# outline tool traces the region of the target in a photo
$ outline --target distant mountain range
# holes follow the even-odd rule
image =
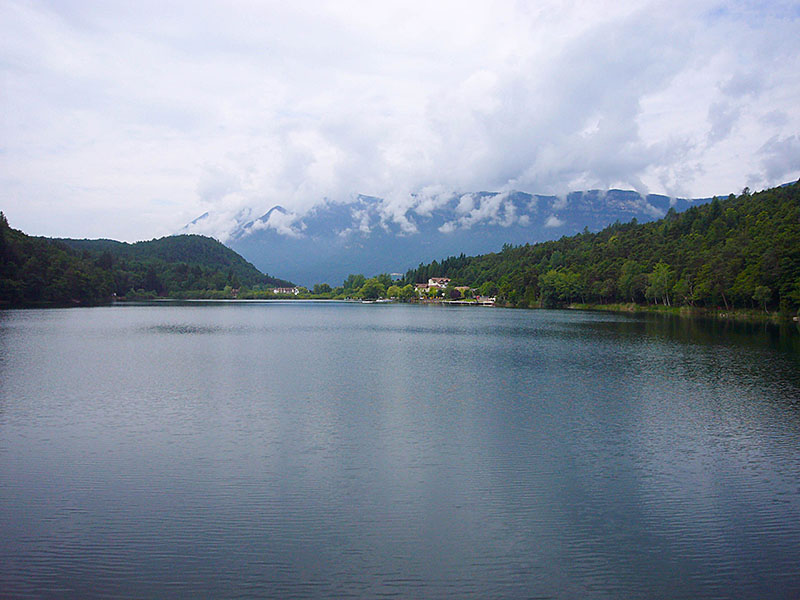
[[[346,203],[323,202],[304,214],[297,214],[277,205],[257,219],[240,218],[225,243],[264,272],[279,273],[281,277],[306,286],[324,282],[337,286],[351,273],[362,273],[368,276],[383,272],[404,272],[420,263],[459,254],[476,255],[500,250],[504,244],[518,245],[554,239],[585,230],[597,231],[614,222],[649,221],[663,217],[671,207],[680,212],[691,206],[708,202],[711,198],[689,200],[657,195],[641,196],[638,192],[621,190],[572,192],[565,198],[517,192],[483,192],[443,196],[418,196],[402,202],[361,195]],[[214,216],[206,213],[183,228],[182,232],[202,232]]]
[[[598,232],[582,233],[536,244],[504,247],[500,252],[477,256],[459,256],[420,266],[406,274],[405,283],[421,282],[433,277],[446,277],[456,286],[479,288],[485,295],[494,295],[498,304],[517,307],[556,307],[579,303],[585,305],[615,305],[618,310],[621,304],[659,305],[670,312],[681,306],[689,312],[701,309],[730,318],[735,310],[745,309],[748,319],[771,315],[786,318],[800,314],[800,186],[799,182],[751,194],[746,188],[742,194],[692,207],[681,213],[668,213],[664,218],[645,223],[613,224]]]

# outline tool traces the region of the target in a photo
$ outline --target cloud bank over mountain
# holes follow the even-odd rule
[[[226,243],[260,269],[308,286],[323,282],[337,284],[353,273],[373,275],[383,272],[404,272],[420,263],[464,253],[469,255],[497,251],[505,244],[525,244],[577,233],[587,228],[596,230],[614,222],[645,221],[664,216],[671,207],[678,211],[710,199],[687,200],[655,195],[644,197],[633,191],[613,190],[606,192],[575,192],[563,197],[534,195],[516,191],[417,195],[404,213],[390,200],[361,195],[346,203],[323,202],[303,213],[276,206],[254,219],[240,214],[241,219],[226,238]],[[201,233],[219,225],[212,212],[205,214],[185,226],[181,233]]]
[[[634,4],[597,2],[359,2],[342,0],[301,3],[26,2],[0,1],[0,46],[2,53],[0,204],[18,226],[37,234],[140,239],[173,232],[206,211],[210,233],[225,240],[245,217],[255,218],[276,204],[301,215],[320,203],[349,203],[361,193],[382,197],[382,218],[412,235],[416,215],[457,194],[464,203],[451,227],[463,227],[478,219],[519,219],[489,203],[470,204],[467,192],[526,190],[565,197],[570,190],[622,188],[691,198],[773,185],[800,177],[800,35],[800,9],[795,2],[646,1]]]

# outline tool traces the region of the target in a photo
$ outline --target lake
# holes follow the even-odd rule
[[[587,312],[310,302],[237,302],[128,305],[84,309],[0,311],[0,598],[121,598],[212,597],[369,598],[800,598],[800,334],[767,326]]]

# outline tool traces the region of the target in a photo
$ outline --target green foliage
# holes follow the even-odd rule
[[[4,215],[0,215],[0,304],[9,306],[98,304],[110,301],[112,297],[138,299],[160,296],[183,297],[232,297],[244,286],[255,289],[271,286],[290,286],[288,282],[262,274],[240,256],[213,239],[194,235],[175,236],[133,244],[122,243],[110,240],[60,240],[32,237],[9,227]]]
[[[350,274],[345,280],[342,285],[343,290],[342,293],[345,296],[353,296],[357,294],[366,281],[364,275],[360,274]]]
[[[386,273],[378,274],[375,279],[376,279],[386,288],[390,287],[393,283],[393,281],[390,274]]]
[[[398,299],[404,302],[408,302],[413,301],[417,299],[417,295],[414,285],[408,284],[400,288]]]
[[[238,254],[212,238],[196,235],[179,235],[130,244],[109,240],[78,240],[66,239],[57,241],[76,251],[90,254],[100,267],[110,264],[116,278],[121,278],[114,287],[117,294],[121,295],[131,288],[153,291],[160,295],[174,295],[191,290],[211,290],[222,291],[228,284],[233,289],[244,287],[258,289],[269,287],[291,287],[292,283],[262,273]]]
[[[27,235],[10,227],[4,215],[0,212],[0,306],[63,305],[89,305],[107,301],[112,295],[114,284],[112,274],[96,265],[91,255],[78,254],[62,244],[44,241]]]
[[[753,299],[761,305],[763,305],[765,312],[767,312],[767,304],[771,299],[772,293],[769,287],[763,286],[757,286],[754,291],[753,295]]]
[[[588,232],[543,243],[513,247],[506,245],[501,252],[473,257],[452,257],[410,270],[405,277],[405,283],[425,282],[429,277],[443,276],[480,290],[481,295],[497,295],[498,301],[513,306],[557,306],[572,302],[615,303],[627,302],[708,307],[777,309],[796,313],[800,307],[800,182],[756,193],[745,193],[691,208],[681,214],[671,210],[663,219],[649,223],[616,223],[597,233]]]
[[[450,283],[443,291],[444,298],[451,300],[456,300],[461,299],[462,295],[460,290],[456,289],[457,288]]]
[[[674,274],[672,269],[667,263],[660,261],[654,266],[653,270],[648,276],[649,286],[645,289],[645,294],[648,300],[654,300],[658,303],[662,303],[666,306],[670,306],[670,292],[674,284]]]
[[[382,281],[377,276],[376,278],[372,278],[366,281],[360,289],[358,293],[359,297],[366,299],[376,299],[386,297],[386,289]]]
[[[539,276],[539,284],[541,304],[546,307],[552,307],[577,300],[581,294],[582,289],[580,283],[580,278],[579,274],[571,270],[558,268],[560,269],[551,269]]]
[[[315,284],[313,287],[313,295],[319,295],[329,294],[333,291],[330,285],[326,283],[322,283],[320,284]]]
[[[498,291],[498,287],[494,281],[485,281],[480,287],[479,292],[481,296],[492,296],[496,295]]]

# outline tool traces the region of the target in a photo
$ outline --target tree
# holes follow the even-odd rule
[[[344,281],[342,286],[346,294],[350,294],[357,291],[365,284],[366,280],[363,274],[350,274]]]
[[[753,296],[753,299],[760,304],[763,305],[764,311],[767,312],[767,304],[771,299],[772,293],[769,287],[765,286],[756,286]]]
[[[148,267],[144,280],[143,287],[148,291],[152,291],[158,294],[162,293],[163,289],[161,281],[156,272],[155,267],[152,265]]]
[[[358,292],[360,297],[364,299],[377,299],[385,296],[386,290],[383,284],[376,278],[371,278],[365,282]]]
[[[332,289],[330,285],[326,283],[322,283],[320,284],[315,284],[313,287],[313,294],[318,295],[328,294],[332,292]]]
[[[444,291],[444,296],[449,299],[454,300],[460,299],[462,296],[460,290],[456,289],[457,288],[451,285],[448,285]]]
[[[388,287],[386,293],[387,297],[396,299],[400,297],[401,293],[401,288],[396,285],[392,285]]]
[[[390,287],[393,283],[391,275],[387,273],[378,274],[375,279],[376,279],[386,288]]]
[[[562,302],[569,302],[575,300],[580,295],[581,291],[579,276],[576,272],[566,269],[551,269],[539,277],[539,285],[542,305],[546,307],[553,307]]]
[[[686,275],[676,282],[673,287],[673,295],[678,303],[693,305],[694,301],[693,294],[694,294],[692,284],[691,275]]]
[[[800,304],[800,184],[795,184],[696,205],[684,212],[671,211],[664,219],[648,223],[616,223],[596,233],[584,233],[547,242],[516,247],[506,246],[501,252],[472,257],[450,257],[438,263],[422,265],[406,274],[405,282],[427,281],[429,276],[442,276],[480,288],[481,295],[496,295],[509,303],[531,305],[530,298],[550,295],[555,304],[587,294],[603,302],[643,302],[647,299],[670,305],[735,306],[756,306],[755,287],[764,286],[772,291],[766,307],[780,306],[783,312],[797,312]],[[550,289],[540,290],[539,285],[551,270],[557,272],[569,270],[578,276],[574,286],[564,274],[553,276]]]
[[[113,259],[110,253],[106,249],[101,255],[98,259],[97,262],[98,267],[105,270],[110,270],[113,265]]]
[[[8,222],[3,212],[0,210],[0,276],[3,272],[3,267],[6,261],[6,232],[9,228]]]
[[[612,300],[617,294],[617,283],[615,279],[609,277],[604,280],[601,285],[599,290],[599,294],[603,301],[607,302]]]
[[[646,287],[646,278],[644,274],[644,268],[637,262],[633,260],[627,260],[622,266],[621,273],[618,282],[618,287],[621,294],[632,302],[635,302],[642,297]]]
[[[498,288],[497,284],[493,281],[486,281],[480,286],[479,290],[480,296],[493,296],[497,294]]]
[[[406,302],[417,298],[415,287],[410,284],[408,284],[401,288],[399,296],[401,300]]]
[[[726,310],[730,310],[730,306],[726,292],[729,288],[733,280],[734,265],[720,255],[714,257],[711,261],[704,264],[698,277],[698,284],[696,288],[696,293],[700,294],[703,301],[710,305],[714,306],[718,305],[720,298]]]
[[[665,306],[670,306],[669,292],[673,285],[673,272],[670,266],[666,263],[662,261],[656,264],[652,272],[647,276],[650,284],[646,290],[646,296],[656,299],[656,303],[660,300]]]

